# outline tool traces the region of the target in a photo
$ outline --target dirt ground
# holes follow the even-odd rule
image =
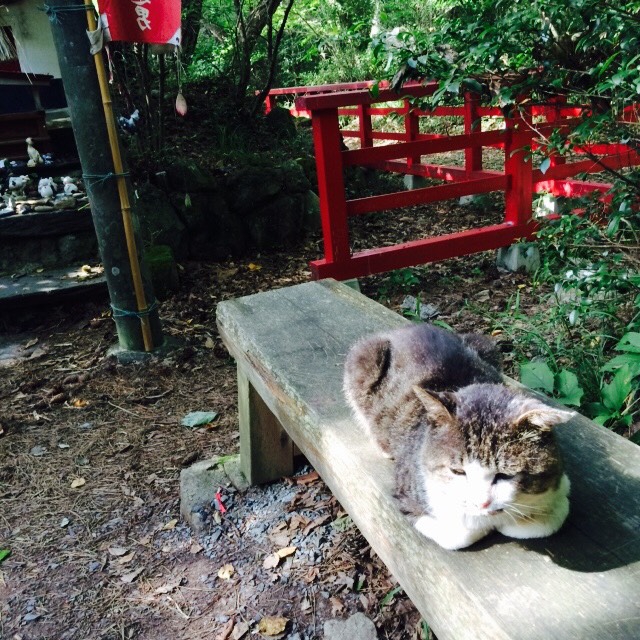
[[[106,353],[117,341],[106,301],[15,312],[0,319],[0,447],[0,549],[11,552],[0,564],[0,637],[15,640],[65,639],[238,639],[258,631],[272,636],[286,623],[284,634],[291,640],[321,638],[324,620],[362,611],[375,621],[380,638],[427,638],[427,626],[322,483],[309,468],[301,468],[298,477],[239,493],[224,490],[206,533],[196,537],[179,518],[179,473],[195,461],[238,451],[235,367],[219,340],[214,320],[217,301],[306,281],[310,275],[306,261],[321,255],[319,237],[293,250],[218,264],[182,264],[180,292],[160,306],[165,335],[175,337],[180,345],[166,357],[154,359],[147,365],[121,365]],[[507,298],[519,288],[524,297],[528,287],[526,276],[499,273],[491,252],[416,269],[412,277],[376,276],[361,280],[362,291],[397,310],[408,293],[438,308],[439,318],[459,330],[492,330],[481,308],[502,309]],[[354,221],[354,247],[389,242],[495,221],[500,201],[484,208],[447,205],[393,213],[394,225],[382,214]],[[206,427],[186,428],[179,421],[191,411],[216,411],[219,417]]]

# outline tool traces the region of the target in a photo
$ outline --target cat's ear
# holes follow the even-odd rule
[[[527,424],[533,425],[544,431],[550,431],[553,426],[567,422],[577,414],[573,411],[563,410],[548,406],[540,402],[534,400],[523,404],[521,414],[513,421],[516,427]]]
[[[423,388],[417,385],[412,388],[415,394],[424,406],[431,421],[434,426],[447,426],[455,424],[455,420],[449,410],[441,400],[441,399],[430,393]]]
[[[391,341],[377,336],[363,341],[357,344],[350,353],[347,359],[346,368],[347,377],[358,381],[357,385],[361,385],[369,392],[375,392],[387,375],[391,364]]]

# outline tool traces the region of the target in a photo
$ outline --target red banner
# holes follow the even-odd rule
[[[162,44],[167,43],[179,45],[181,41],[181,0],[99,0],[102,23],[105,30],[105,35],[108,40]]]

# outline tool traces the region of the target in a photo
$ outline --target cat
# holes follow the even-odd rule
[[[498,352],[489,338],[475,334],[457,335],[429,325],[415,325],[365,338],[352,347],[345,361],[344,393],[358,420],[375,440],[385,455],[395,460],[395,496],[402,512],[409,517],[417,530],[446,549],[459,549],[469,546],[495,530],[513,538],[531,538],[549,536],[562,526],[569,512],[569,481],[564,471],[551,427],[571,419],[573,412],[556,409],[503,385]]]

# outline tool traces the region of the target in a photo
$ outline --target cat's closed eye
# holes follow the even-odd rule
[[[455,475],[461,476],[465,476],[466,474],[467,473],[463,470],[465,469],[457,468],[450,468],[451,473],[452,473]]]
[[[496,473],[493,479],[493,484],[495,484],[500,481],[506,480],[507,481],[513,480],[515,477],[515,475],[508,474],[504,473]]]

